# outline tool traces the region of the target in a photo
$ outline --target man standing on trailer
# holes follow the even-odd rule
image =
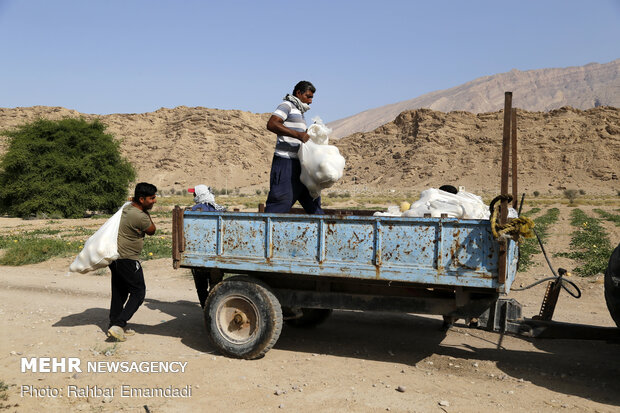
[[[323,214],[320,197],[313,200],[307,188],[300,180],[301,166],[297,153],[302,143],[306,142],[309,138],[305,121],[304,114],[310,108],[316,88],[310,81],[300,81],[294,88],[293,93],[285,96],[282,103],[274,111],[267,124],[267,129],[277,135],[277,141],[272,163],[270,178],[270,189],[266,203],[265,212],[280,213],[288,213],[297,200],[308,214]]]

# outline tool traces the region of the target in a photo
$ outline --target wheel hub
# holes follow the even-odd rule
[[[222,301],[217,311],[216,320],[217,327],[221,336],[229,342],[235,344],[242,344],[251,341],[256,333],[260,317],[258,310],[254,303],[245,297],[238,295],[228,297]]]

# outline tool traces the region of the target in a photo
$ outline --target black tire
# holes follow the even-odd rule
[[[610,314],[618,327],[620,327],[620,243],[615,249],[612,254],[609,261],[608,267],[605,273],[605,298]]]
[[[247,359],[255,359],[261,357],[273,347],[280,335],[282,326],[282,311],[278,300],[266,285],[259,281],[245,276],[236,276],[224,280],[213,287],[205,303],[204,314],[205,323],[211,344],[224,354],[233,357]]]
[[[284,320],[288,326],[302,328],[309,328],[314,327],[322,323],[332,314],[333,310],[331,309],[305,308],[301,308],[302,313],[301,317]]]

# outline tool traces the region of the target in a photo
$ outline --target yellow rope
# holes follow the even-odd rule
[[[493,236],[497,239],[504,237],[509,237],[518,242],[521,238],[532,238],[535,236],[533,230],[535,223],[530,219],[526,217],[522,217],[511,219],[504,225],[498,224],[499,207],[495,208],[496,201],[505,200],[509,202],[513,197],[498,196],[492,201],[490,206],[491,212],[491,217],[490,219]]]

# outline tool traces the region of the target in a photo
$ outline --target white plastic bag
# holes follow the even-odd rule
[[[72,272],[86,273],[107,266],[112,262],[118,258],[117,244],[117,240],[122,211],[131,202],[127,202],[92,235],[86,242],[82,250],[75,259],[68,269]]]
[[[329,140],[329,135],[333,131],[325,125],[323,123],[322,119],[318,116],[312,119],[314,123],[308,128],[307,132],[313,142],[317,144],[323,145],[327,145]]]
[[[309,192],[313,199],[318,198],[322,189],[330,187],[342,177],[346,160],[341,156],[337,147],[332,145],[328,145],[328,136],[331,130],[325,126],[319,118],[314,118],[315,123],[308,129],[308,134],[311,138],[305,143],[301,144],[298,154],[302,169],[300,178],[303,184],[308,188]]]
[[[443,214],[447,214],[448,217],[467,219],[489,219],[489,210],[480,197],[474,194],[464,191],[454,194],[433,188],[431,188],[422,192],[418,201],[414,202],[409,210],[404,212],[401,216],[416,217],[422,217],[426,214],[431,214],[431,217],[439,217]]]

